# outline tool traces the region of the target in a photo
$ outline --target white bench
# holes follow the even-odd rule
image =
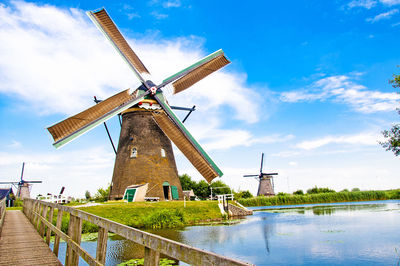
[[[144,200],[147,201],[152,201],[150,202],[157,201],[158,202],[159,201],[159,197],[144,197]]]

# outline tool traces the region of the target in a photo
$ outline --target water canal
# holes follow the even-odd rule
[[[182,229],[154,230],[150,232],[190,245],[259,265],[397,265],[400,260],[400,199],[389,201],[378,201],[343,203],[261,207],[253,207],[254,215],[233,224],[206,226],[192,226]],[[130,259],[143,257],[144,250],[129,241],[115,237],[111,237],[108,242],[107,265],[114,265]],[[81,244],[90,253],[95,255],[96,242],[88,242]],[[64,256],[65,243],[61,244],[62,251],[60,256]]]

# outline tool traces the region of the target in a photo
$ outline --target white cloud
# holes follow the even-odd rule
[[[274,135],[257,138],[247,131],[241,130],[226,130],[216,131],[210,133],[211,138],[205,138],[205,149],[210,151],[215,150],[227,149],[238,146],[243,146],[247,147],[251,146],[255,144],[260,144],[279,143],[288,141],[294,138],[294,136],[290,135],[283,136],[279,135]]]
[[[358,84],[351,80],[349,76],[343,75],[338,76],[333,76],[321,79],[315,82],[305,89],[295,91],[283,92],[281,95],[280,99],[285,102],[316,101],[322,101],[329,100],[350,105],[356,111],[363,113],[372,113],[382,111],[394,111],[398,105],[398,101],[400,100],[400,95],[394,92],[392,93],[384,93],[384,92],[368,90],[365,86]]]
[[[160,20],[168,18],[168,15],[163,13],[161,13],[157,11],[154,11],[150,13],[155,19]]]
[[[19,142],[15,140],[11,140],[13,141],[11,143],[7,145],[7,147],[13,149],[17,149],[22,147],[22,144]]]
[[[129,87],[136,87],[138,83],[133,74],[106,40],[81,10],[75,9],[61,9],[46,5],[41,6],[23,2],[14,2],[12,7],[0,6],[0,45],[0,93],[12,95],[26,102],[31,111],[47,114],[57,113],[74,114],[92,105],[93,94],[103,99]],[[251,123],[258,122],[260,97],[253,89],[246,86],[246,74],[220,70],[187,90],[173,97],[170,101],[187,105],[196,104],[208,117],[202,118],[202,125],[214,115],[221,117],[228,116]],[[143,39],[128,39],[152,73],[159,81],[195,62],[206,55],[202,47],[202,39],[192,36],[169,40],[159,39],[155,40],[148,36]],[[233,111],[229,114],[222,114],[220,108],[225,105]],[[220,122],[214,126],[220,126]]]
[[[386,5],[390,6],[394,5],[398,5],[400,4],[400,0],[380,0],[380,2]]]
[[[297,144],[296,147],[302,149],[307,150],[311,150],[325,146],[331,144],[340,144],[361,145],[365,145],[369,146],[374,145],[372,146],[378,145],[378,140],[380,137],[380,135],[373,133],[362,133],[360,134],[344,136],[328,136],[308,141],[304,141]]]
[[[393,15],[397,14],[399,11],[398,9],[395,9],[379,14],[372,18],[367,18],[366,21],[369,22],[374,23],[378,21],[386,19],[390,19]]]
[[[370,9],[377,6],[378,1],[376,0],[354,0],[350,2],[346,5],[350,8],[361,7],[368,9]],[[380,3],[387,6],[391,6],[400,4],[400,0],[379,0]]]
[[[181,1],[179,0],[168,0],[170,1],[163,2],[162,6],[165,8],[167,8],[180,7],[181,5]]]
[[[349,8],[359,7],[363,7],[367,9],[371,9],[372,7],[376,6],[377,2],[376,0],[354,0],[347,4]]]
[[[103,147],[96,147],[83,150],[67,151],[60,152],[55,150],[50,152],[29,151],[25,150],[24,154],[11,152],[8,153],[0,152],[0,156],[1,176],[8,178],[2,181],[11,181],[19,179],[21,172],[21,163],[25,161],[24,179],[28,180],[42,180],[42,184],[33,186],[31,195],[35,196],[39,193],[44,194],[49,193],[57,193],[62,186],[66,186],[66,193],[69,195],[82,197],[87,189],[93,193],[101,186],[105,186],[111,182],[114,159],[114,154]]]

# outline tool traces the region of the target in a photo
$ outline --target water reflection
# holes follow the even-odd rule
[[[335,209],[331,207],[323,208],[325,207],[314,207],[316,208],[312,208],[312,211],[314,215],[333,215],[331,214],[335,213]]]
[[[262,217],[262,223],[260,223],[261,227],[262,227],[264,236],[265,248],[268,254],[269,252],[270,254],[269,239],[273,233],[273,223],[271,223],[270,219],[267,219],[267,217]]]

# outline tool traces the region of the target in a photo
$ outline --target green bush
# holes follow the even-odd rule
[[[242,199],[251,198],[254,196],[249,192],[251,191],[247,190],[245,191],[240,191],[236,193],[234,191],[234,198],[237,199],[244,198]]]
[[[304,194],[303,190],[298,190],[292,193],[295,195],[304,195]]]
[[[14,207],[22,207],[23,205],[23,201],[20,199],[15,199],[14,203]]]
[[[185,220],[184,213],[180,209],[172,210],[165,209],[163,210],[158,210],[143,218],[143,223],[145,227],[154,229],[157,228],[169,228],[180,227],[184,225]]]
[[[318,188],[316,185],[314,188],[310,189],[307,190],[307,194],[312,194],[327,193],[335,192],[334,190],[327,188]]]

